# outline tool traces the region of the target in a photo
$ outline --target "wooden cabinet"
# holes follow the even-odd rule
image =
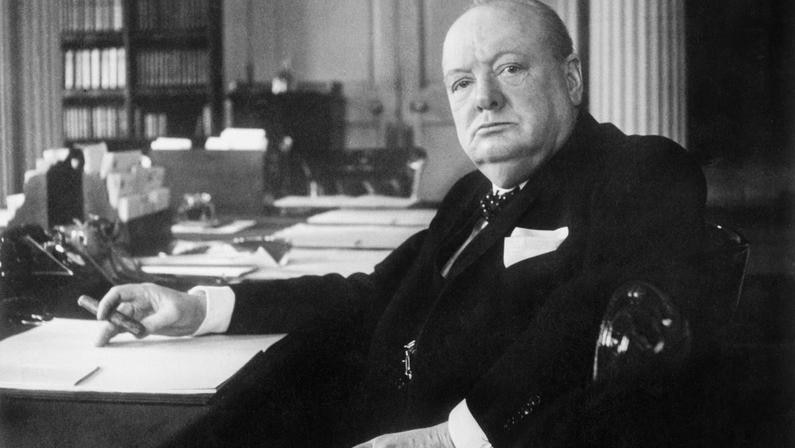
[[[107,141],[111,147],[136,146],[160,136],[180,136],[203,141],[204,137],[218,131],[222,117],[222,6],[220,0],[69,0],[63,2],[61,45],[64,59],[63,84],[63,118],[65,143]]]

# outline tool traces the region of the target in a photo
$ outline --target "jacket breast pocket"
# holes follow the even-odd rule
[[[518,226],[509,237],[504,238],[503,251],[503,264],[506,269],[517,263],[555,251],[568,236],[568,227],[562,227],[555,230],[541,230],[520,228]]]

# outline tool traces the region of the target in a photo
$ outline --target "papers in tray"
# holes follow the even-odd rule
[[[91,320],[55,319],[36,328],[0,341],[0,389],[9,394],[48,397],[73,397],[79,399],[143,402],[204,403],[210,400],[216,392],[257,355],[279,340],[283,335],[228,336],[222,335],[176,338],[153,336],[138,340],[129,334],[119,335],[106,347],[94,347],[94,342],[104,323]]]

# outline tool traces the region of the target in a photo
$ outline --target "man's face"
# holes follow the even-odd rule
[[[473,8],[460,17],[448,31],[443,50],[444,81],[460,143],[470,159],[496,185],[507,188],[513,187],[524,181],[566,141],[576,118],[576,107],[581,103],[582,87],[579,60],[573,55],[563,61],[557,60],[544,42],[544,31],[534,13],[526,7],[507,4],[493,4]]]

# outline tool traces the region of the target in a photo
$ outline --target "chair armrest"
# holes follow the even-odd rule
[[[688,322],[680,313],[667,294],[651,284],[641,281],[631,281],[619,287],[611,297],[601,322],[595,348],[593,370],[593,381],[599,381],[634,375],[638,372],[661,368],[675,370],[679,368],[690,353],[691,334]]]

